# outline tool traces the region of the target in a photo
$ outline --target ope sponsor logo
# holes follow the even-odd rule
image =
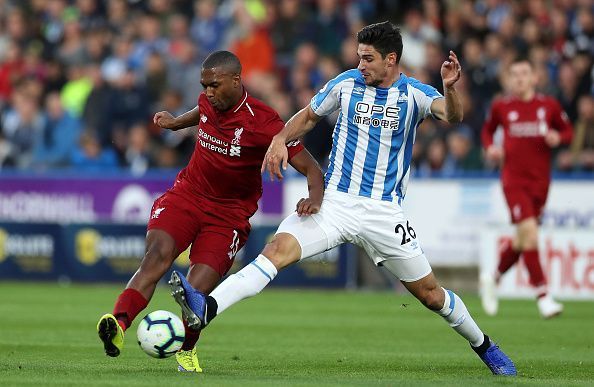
[[[372,127],[380,127],[385,129],[398,130],[400,120],[399,113],[401,108],[397,106],[389,106],[387,107],[383,105],[371,104],[361,101],[355,105],[355,114],[353,121],[355,124],[368,125]]]

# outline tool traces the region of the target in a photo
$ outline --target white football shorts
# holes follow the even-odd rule
[[[295,213],[284,219],[275,233],[287,233],[293,235],[301,245],[301,259],[305,259],[335,247],[345,242],[350,242],[363,248],[376,265],[383,265],[383,261],[390,261],[388,269],[402,281],[411,282],[423,278],[431,272],[431,268],[417,240],[416,232],[405,217],[402,209],[398,203],[377,200],[335,191],[326,191],[319,214],[300,217]]]

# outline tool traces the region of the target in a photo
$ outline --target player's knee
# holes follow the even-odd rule
[[[436,311],[441,310],[443,306],[444,301],[443,290],[439,288],[426,288],[422,290],[418,298],[424,306],[431,310]]]
[[[538,237],[536,233],[527,233],[521,237],[519,241],[520,249],[523,251],[532,250],[537,248],[538,246]]]
[[[292,243],[287,238],[279,237],[277,234],[271,242],[266,245],[262,252],[262,254],[274,264],[277,269],[281,269],[298,260],[299,257]]]
[[[160,277],[164,273],[170,268],[171,264],[171,259],[172,253],[169,249],[162,245],[156,244],[157,245],[150,246],[145,253],[141,265],[141,269],[149,272],[153,272]]]

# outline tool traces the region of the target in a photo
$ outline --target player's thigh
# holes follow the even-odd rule
[[[401,281],[406,283],[410,283],[418,281],[428,276],[432,271],[431,267],[424,253],[415,257],[404,259],[388,259],[381,262],[378,265],[385,267],[388,271]]]
[[[539,223],[542,216],[547,199],[548,195],[548,186],[540,187],[535,187],[529,192],[531,193],[532,205],[534,209],[534,216]]]
[[[405,216],[401,208],[395,204],[387,202],[385,203],[374,203],[366,208],[364,219],[362,221],[363,226],[361,232],[356,239],[356,243],[363,247],[371,258],[376,265],[385,260],[404,259],[404,260],[418,256],[423,254],[416,232],[411,222]]]
[[[211,267],[222,277],[227,273],[232,266],[237,252],[245,245],[251,228],[247,219],[242,227],[234,226],[210,225],[203,226],[196,238],[193,242],[190,253],[190,262],[194,265],[202,264]]]
[[[345,241],[338,229],[330,225],[325,219],[328,215],[328,205],[325,210],[313,215],[299,217],[295,212],[283,220],[276,231],[276,236],[284,233],[292,235],[298,243],[301,251],[298,255],[298,259],[305,259],[330,249],[344,242]],[[325,208],[323,203],[322,208]]]
[[[510,214],[511,219],[513,224],[517,224],[523,220],[531,217],[535,217],[536,213],[531,193],[524,187],[509,185],[511,186],[504,186],[503,190]]]
[[[181,252],[185,251],[195,238],[200,226],[200,221],[203,215],[200,211],[182,196],[169,191],[160,197],[153,203],[147,228],[149,233],[154,230],[160,230],[170,236],[173,240],[175,244],[175,259]]]

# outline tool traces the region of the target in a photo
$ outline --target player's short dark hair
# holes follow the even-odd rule
[[[207,56],[202,65],[203,69],[216,67],[225,69],[233,74],[241,74],[242,67],[238,57],[234,54],[228,51],[220,50],[222,51],[216,51]]]
[[[515,64],[523,63],[527,63],[532,69],[534,66],[534,65],[528,56],[522,55],[516,55],[511,61],[509,65],[510,67]]]
[[[367,44],[373,46],[382,56],[384,59],[390,52],[395,52],[397,56],[396,62],[399,63],[402,55],[403,47],[401,32],[399,28],[389,21],[384,21],[384,22],[368,25],[361,29],[357,34],[358,43]]]

